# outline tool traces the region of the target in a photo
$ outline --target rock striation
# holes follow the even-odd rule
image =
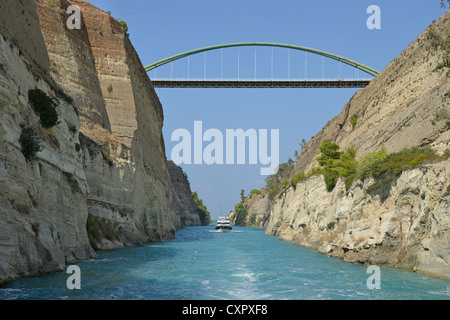
[[[198,207],[194,200],[192,196],[192,191],[186,173],[178,166],[172,161],[168,161],[168,166],[172,184],[178,197],[179,202],[181,207],[181,211],[180,215],[181,219],[181,224],[184,226],[195,226],[202,225],[197,209]]]
[[[406,170],[398,177],[385,175],[375,180],[355,181],[347,192],[344,181],[340,180],[332,192],[327,191],[323,176],[313,176],[297,184],[296,188],[289,186],[270,203],[266,212],[261,212],[261,207],[267,207],[268,196],[245,200],[249,215],[262,217],[256,225],[265,228],[267,234],[276,236],[299,245],[311,247],[323,253],[354,263],[393,266],[427,273],[440,277],[450,278],[450,160],[424,165],[412,170]],[[351,146],[356,147],[357,159],[384,146],[388,153],[397,152],[406,147],[430,145],[439,155],[450,148],[450,70],[442,61],[448,61],[448,51],[439,48],[438,40],[446,42],[450,33],[450,11],[430,26],[395,59],[364,89],[357,92],[337,116],[328,122],[321,131],[306,144],[292,173],[307,171],[318,165],[319,147],[326,138],[340,145],[342,151]]]
[[[450,278],[450,257],[449,253],[450,233],[450,160],[439,163],[404,171],[400,177],[385,176],[380,180],[370,179],[363,182],[357,181],[347,193],[344,181],[340,180],[332,192],[327,191],[322,176],[315,176],[297,184],[296,189],[290,188],[273,204],[270,213],[270,219],[266,227],[266,234],[279,236],[281,240],[291,241],[299,245],[311,247],[322,253],[339,258],[345,261],[361,264],[400,267]]]
[[[4,0],[0,7],[0,284],[19,278],[63,270],[66,265],[80,259],[95,258],[95,250],[119,248],[172,238],[177,229],[200,223],[191,207],[184,207],[189,200],[187,194],[180,195],[176,190],[182,189],[184,181],[173,184],[166,157],[162,133],[163,111],[159,100],[137,54],[127,36],[121,23],[106,13],[81,0],[20,0]],[[55,99],[59,124],[44,130],[28,99],[28,92],[36,87]],[[19,140],[23,123],[35,129],[41,141],[42,149],[32,161],[26,161]],[[81,10],[81,29],[68,30],[66,23],[69,16],[66,11],[70,5],[77,5]],[[178,170],[171,164],[171,171]]]
[[[355,146],[359,157],[371,152],[379,150],[384,144],[388,153],[397,152],[406,147],[431,145],[439,154],[449,147],[450,135],[450,118],[439,116],[447,111],[450,103],[449,90],[450,85],[448,67],[439,67],[443,60],[448,58],[448,51],[435,47],[434,37],[439,36],[444,43],[450,33],[450,15],[448,11],[437,21],[431,25],[397,57],[374,79],[363,90],[359,90],[343,108],[339,115],[330,120],[303,148],[300,161],[296,163],[295,171],[307,171],[318,164],[316,159],[320,154],[318,149],[324,139],[328,139],[338,144],[344,150],[351,146]],[[356,121],[353,127],[352,120],[355,116]]]

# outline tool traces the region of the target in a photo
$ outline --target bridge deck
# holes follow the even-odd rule
[[[154,87],[165,88],[362,88],[366,86],[370,83],[370,80],[223,80],[219,79],[211,80],[206,79],[206,80],[199,79],[189,80],[184,79],[182,80],[163,80],[157,79],[152,81]]]

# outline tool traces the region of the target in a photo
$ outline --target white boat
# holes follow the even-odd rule
[[[216,230],[225,231],[231,231],[232,229],[231,223],[230,222],[228,218],[224,217],[219,217],[219,218],[215,227]]]

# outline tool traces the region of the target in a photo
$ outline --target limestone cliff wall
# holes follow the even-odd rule
[[[347,193],[344,181],[340,180],[332,192],[327,192],[322,176],[315,176],[298,184],[296,189],[290,188],[276,201],[271,210],[269,223],[266,228],[267,234],[280,236],[280,239],[293,242],[300,245],[311,247],[323,253],[338,257],[346,261],[364,264],[373,264],[400,267],[450,278],[450,256],[449,252],[450,236],[450,160],[436,164],[432,164],[411,170],[405,170],[399,178],[386,176],[377,181],[371,179],[362,183],[358,180]]]
[[[0,243],[0,284],[13,279],[61,270],[70,262],[96,257],[94,249],[112,249],[172,238],[178,229],[198,222],[192,214],[188,219],[181,214],[185,211],[172,183],[166,158],[162,133],[163,111],[159,100],[137,54],[119,22],[108,14],[83,1],[4,0],[0,5]],[[49,129],[43,129],[28,99],[28,91],[38,87],[56,100],[60,123]],[[19,141],[22,124],[28,124],[38,132],[43,148],[33,161],[25,161]],[[69,30],[66,26],[67,7],[72,4],[79,6],[82,14],[82,29]]]
[[[270,217],[270,212],[272,203],[266,195],[265,197],[262,193],[260,194],[255,194],[250,197],[246,197],[244,201],[244,205],[247,209],[248,213],[242,225],[255,227],[266,228],[268,222]],[[228,216],[229,220],[233,222],[235,218],[236,212],[232,211]]]
[[[181,219],[181,224],[184,226],[197,226],[202,224],[197,209],[198,208],[192,196],[192,191],[190,187],[190,184],[183,170],[172,161],[168,161],[168,166],[172,184],[173,185],[179,201],[181,207],[181,211],[180,215]]]
[[[356,149],[358,157],[380,149],[383,144],[388,153],[399,151],[405,147],[431,145],[437,152],[441,153],[450,146],[450,120],[438,116],[444,110],[448,111],[450,100],[448,94],[450,87],[448,68],[437,68],[449,53],[443,50],[434,48],[430,30],[446,40],[450,32],[450,12],[446,12],[438,21],[431,25],[396,58],[365,88],[357,92],[343,108],[339,115],[330,120],[317,135],[307,142],[294,171],[306,171],[318,165],[316,159],[320,154],[318,149],[324,139],[328,139],[339,144],[343,150],[353,145]],[[352,122],[353,115],[357,117],[356,125],[353,129]]]
[[[266,197],[245,201],[250,215],[268,216],[259,226],[266,228],[266,233],[297,244],[311,247],[321,252],[353,263],[386,265],[411,269],[450,278],[450,196],[449,160],[404,171],[400,177],[385,176],[377,180],[356,181],[347,193],[343,180],[340,180],[332,192],[328,192],[322,176],[314,176],[297,184],[297,188],[289,187],[281,192],[270,205],[265,215],[259,211],[268,201]],[[399,151],[405,147],[430,145],[439,155],[450,146],[450,80],[449,67],[439,67],[448,55],[448,51],[434,49],[432,33],[446,40],[450,32],[450,12],[447,12],[436,22],[428,28],[395,59],[365,89],[358,91],[337,116],[328,122],[322,130],[307,143],[292,173],[306,171],[318,165],[316,159],[319,155],[318,148],[325,139],[338,143],[342,150],[353,145],[357,151],[357,158],[370,152],[379,150],[383,144],[389,153]],[[351,124],[353,116],[357,116],[356,127]]]
[[[77,133],[69,128],[79,126],[79,119],[73,106],[54,94],[60,89],[50,77],[50,60],[43,37],[40,31],[39,17],[35,3],[31,1],[12,1],[2,1],[0,8],[0,170],[0,284],[15,278],[30,276],[63,269],[65,265],[79,259],[93,258],[95,254],[89,243],[86,230],[88,185],[82,162],[82,154],[75,149],[78,141]],[[39,123],[39,119],[28,102],[28,90],[38,88],[46,92],[52,92],[56,100],[60,123],[51,129],[42,129]],[[35,161],[27,162],[22,154],[19,139],[21,132],[21,124],[32,126],[39,134],[43,148]]]

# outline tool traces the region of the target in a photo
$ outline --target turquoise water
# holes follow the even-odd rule
[[[81,290],[67,290],[66,281],[70,275],[65,272],[55,273],[34,278],[18,280],[0,289],[0,299],[147,299],[170,300],[180,299],[199,300],[246,300],[349,299],[363,300],[368,299],[450,299],[450,281],[432,278],[422,274],[391,268],[381,268],[381,289],[368,289],[366,284],[368,278],[367,267],[352,265],[318,253],[310,249],[296,246],[265,234],[263,230],[255,228],[235,227],[230,233],[216,232],[213,225],[201,227],[191,227],[178,231],[174,240],[151,244],[141,247],[98,253],[98,259],[78,262],[81,272]]]

